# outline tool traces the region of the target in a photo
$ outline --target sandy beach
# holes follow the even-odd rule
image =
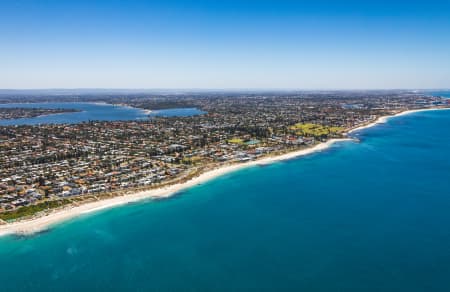
[[[444,110],[450,110],[450,108],[428,108],[430,109],[426,109],[410,110],[401,112],[393,115],[380,117],[375,121],[368,124],[357,127],[348,131],[347,134],[351,134],[351,133],[376,126],[376,125],[385,123],[390,119],[396,117],[402,116],[419,112],[429,111]]]
[[[334,139],[318,144],[313,147],[292,152],[276,156],[266,157],[249,162],[224,166],[206,172],[186,182],[175,184],[157,189],[139,192],[84,204],[79,206],[71,206],[61,209],[56,210],[45,216],[36,218],[18,221],[17,222],[0,225],[0,236],[12,234],[30,234],[44,230],[56,224],[76,217],[85,214],[146,199],[152,199],[165,198],[175,194],[180,191],[205,182],[225,174],[245,168],[257,165],[269,164],[279,161],[291,159],[317,152],[327,149],[336,142],[349,141],[353,139],[347,138],[342,139]],[[355,128],[347,132],[347,134],[364,129],[369,128],[381,123],[385,123],[389,118],[401,116],[417,112],[433,110],[439,110],[441,109],[423,109],[421,110],[414,110],[402,112],[391,116],[381,117],[372,123]],[[444,108],[442,110],[449,110]]]
[[[148,115],[152,113],[152,111],[148,109],[144,109],[138,108],[133,107],[126,104],[120,103],[112,104],[112,105],[117,106],[124,107],[122,108],[135,109],[141,111],[143,114]],[[106,103],[100,103],[97,105],[109,105]],[[92,104],[96,104],[98,103],[94,103]]]
[[[318,144],[313,147],[292,152],[277,156],[268,157],[244,163],[230,165],[217,168],[206,172],[186,182],[175,184],[157,189],[139,192],[84,204],[76,207],[71,206],[61,209],[56,210],[48,215],[42,217],[18,221],[17,222],[0,225],[0,236],[12,234],[30,234],[44,230],[55,224],[74,218],[81,215],[146,199],[152,199],[165,198],[175,194],[180,191],[205,182],[225,174],[245,168],[257,165],[269,164],[274,162],[291,159],[327,149],[336,142],[349,141],[352,139],[333,139],[326,142]]]

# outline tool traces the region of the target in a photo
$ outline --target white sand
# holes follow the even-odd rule
[[[402,112],[389,116],[383,116],[379,118],[375,121],[366,125],[360,126],[350,130],[346,133],[348,134],[365,129],[370,128],[376,125],[385,123],[390,119],[396,117],[402,116],[414,113],[427,111],[446,110],[450,110],[450,108],[429,108],[431,109],[426,109],[410,110]]]
[[[283,160],[286,160],[324,150],[328,148],[333,144],[340,141],[348,141],[352,139],[333,139],[309,148],[277,156],[263,158],[258,160],[237,164],[225,166],[206,172],[184,183],[180,183],[152,190],[139,192],[84,204],[76,207],[68,207],[64,209],[55,210],[46,216],[0,225],[0,236],[11,234],[30,234],[44,230],[57,223],[88,213],[146,199],[166,198],[184,189],[200,184],[217,177],[243,168],[258,165],[271,163]],[[363,126],[352,129],[347,133],[350,133],[371,127],[381,123],[385,123],[389,118],[396,117],[422,111],[435,110],[449,110],[449,108],[440,108],[438,109],[426,109],[405,111],[391,116],[381,117],[374,122]]]
[[[348,141],[352,139],[333,139],[326,142],[318,144],[313,147],[277,156],[263,158],[258,160],[237,164],[220,167],[204,173],[186,182],[168,186],[157,189],[139,192],[135,193],[97,201],[80,205],[75,207],[72,206],[61,209],[55,210],[48,215],[36,218],[18,221],[17,222],[0,225],[0,236],[11,234],[30,234],[44,230],[50,226],[66,220],[71,219],[80,215],[93,212],[100,210],[146,199],[166,198],[184,189],[200,184],[217,177],[243,168],[257,165],[268,164],[282,160],[286,160],[324,150],[328,148],[333,144],[340,141]]]

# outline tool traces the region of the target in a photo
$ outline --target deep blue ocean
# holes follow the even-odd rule
[[[439,96],[443,97],[450,98],[450,91],[446,90],[448,91],[434,91],[429,93],[433,95],[435,96]]]
[[[430,111],[394,118],[387,123],[355,134],[361,142],[342,142],[325,151],[297,159],[249,168],[229,174],[183,192],[169,199],[142,202],[87,215],[58,225],[46,232],[29,237],[0,237],[0,291],[409,291],[450,291],[450,111]]]

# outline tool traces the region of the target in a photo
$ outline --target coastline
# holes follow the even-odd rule
[[[276,156],[262,158],[244,163],[230,165],[219,167],[203,173],[196,177],[183,183],[179,183],[152,190],[144,191],[89,203],[74,207],[72,206],[57,210],[45,216],[0,225],[0,236],[16,234],[21,235],[29,235],[47,229],[53,225],[75,218],[81,215],[122,205],[147,199],[160,199],[169,197],[185,189],[201,184],[225,174],[229,173],[249,167],[259,165],[269,164],[280,161],[307,155],[324,150],[338,142],[349,141],[353,139],[345,138],[340,139],[331,139],[326,142],[323,142],[312,147]]]
[[[181,191],[203,183],[228,173],[243,169],[249,167],[259,165],[269,164],[283,160],[287,160],[307,155],[324,150],[338,142],[349,141],[353,140],[349,134],[384,123],[391,118],[410,114],[418,112],[436,110],[450,110],[450,108],[431,108],[427,109],[410,110],[387,116],[383,116],[371,123],[354,128],[346,132],[347,138],[333,139],[318,144],[310,148],[295,151],[276,156],[271,156],[248,162],[230,165],[226,165],[207,171],[188,181],[147,191],[143,191],[88,203],[77,206],[71,206],[56,210],[42,217],[28,219],[2,225],[0,225],[0,236],[11,235],[15,234],[22,235],[29,235],[49,228],[54,225],[77,217],[82,215],[131,203],[147,199],[160,199],[169,197]]]
[[[111,105],[118,106],[130,109],[134,109],[142,111],[143,114],[148,115],[152,113],[152,110],[140,108],[130,106],[126,104],[120,103],[114,103]],[[107,103],[104,104],[107,105]]]
[[[11,120],[20,121],[32,119],[46,117],[50,116],[54,116],[66,114],[76,113],[80,113],[85,112],[82,110],[74,110],[76,111],[72,111],[53,113],[43,114],[35,116],[27,117],[12,118],[0,119],[0,124],[1,126],[1,122],[5,121],[6,122]]]
[[[382,116],[378,118],[374,121],[364,125],[359,126],[355,128],[351,129],[346,133],[347,135],[362,130],[376,126],[376,125],[386,123],[389,119],[397,117],[411,114],[421,112],[429,111],[446,110],[450,110],[450,108],[425,108],[427,109],[423,109],[409,110],[386,116]]]

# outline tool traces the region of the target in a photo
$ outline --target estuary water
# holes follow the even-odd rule
[[[153,110],[150,114],[150,117],[184,117],[198,115],[199,115],[207,113],[196,108],[174,108],[172,109]]]
[[[355,133],[361,142],[345,142],[337,144],[325,151],[297,159],[244,169],[224,176],[185,191],[169,199],[143,202],[90,214],[58,225],[46,232],[29,237],[0,237],[0,291],[294,291],[450,291],[450,111],[428,111],[390,119],[387,123]]]
[[[85,122],[92,120],[106,121],[129,120],[140,120],[160,116],[168,117],[179,116],[191,116],[205,113],[195,108],[178,108],[153,111],[149,113],[141,109],[125,106],[100,103],[66,102],[58,103],[18,103],[0,104],[0,108],[36,108],[59,109],[75,109],[79,112],[72,112],[40,116],[31,118],[27,118],[0,120],[0,126],[15,125],[27,125],[50,124],[62,124],[69,123],[69,124]]]

